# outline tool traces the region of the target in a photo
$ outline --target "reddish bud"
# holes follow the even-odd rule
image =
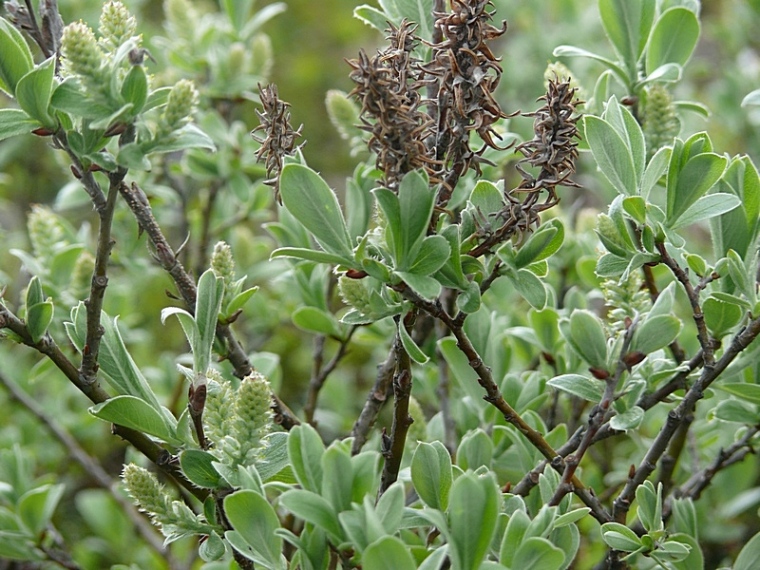
[[[49,136],[53,135],[55,131],[49,129],[44,127],[40,127],[33,130],[32,129],[32,134],[43,137]]]
[[[365,271],[352,269],[348,269],[345,274],[346,277],[353,279],[361,279],[369,275]]]
[[[601,380],[605,380],[610,377],[610,373],[606,370],[593,367],[589,367],[589,371],[596,379]]]
[[[72,173],[76,179],[81,180],[82,176],[82,173],[73,165],[71,165],[70,168]]]
[[[646,357],[646,355],[642,353],[637,351],[638,352],[632,352],[628,353],[622,357],[624,364],[629,368],[643,361]]]

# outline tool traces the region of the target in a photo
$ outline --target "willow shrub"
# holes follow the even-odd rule
[[[166,0],[165,34],[145,48],[136,20],[119,1],[104,4],[97,31],[80,22],[63,25],[54,2],[41,2],[37,14],[12,1],[0,23],[0,87],[13,101],[0,111],[0,138],[41,136],[74,178],[60,190],[55,208],[35,205],[28,219],[29,248],[12,250],[24,267],[18,275],[7,269],[9,285],[0,308],[4,344],[25,355],[1,373],[6,391],[59,440],[104,494],[73,488],[62,474],[35,480],[34,449],[20,446],[2,453],[0,557],[74,568],[182,566],[209,568],[540,569],[577,567],[696,568],[734,563],[734,569],[753,569],[760,552],[756,522],[734,516],[752,506],[758,464],[751,460],[760,430],[758,257],[760,178],[749,156],[727,156],[702,132],[683,132],[682,116],[708,113],[703,104],[673,98],[700,35],[698,2],[598,0],[598,12],[610,45],[599,55],[580,44],[558,46],[555,57],[595,59],[598,77],[574,77],[563,63],[551,64],[528,138],[515,135],[496,89],[505,78],[500,53],[506,22],[495,22],[488,0],[387,0],[355,8],[355,16],[385,35],[387,46],[347,61],[353,91],[328,93],[327,110],[358,163],[339,194],[307,162],[289,108],[267,78],[274,56],[262,26],[285,7],[277,2],[254,12],[252,0],[220,1],[220,12],[206,12],[187,0]],[[126,455],[115,439],[98,455],[83,449],[95,427],[87,417],[99,418],[131,446]],[[601,212],[577,207],[580,179],[612,190]],[[63,378],[93,403],[58,414],[50,397],[64,399]],[[122,491],[115,488],[105,455],[120,450]],[[72,500],[85,526],[73,532],[59,502]],[[165,536],[163,544],[123,495],[124,489]],[[261,124],[243,125],[238,110],[252,100]],[[311,336],[311,350],[291,347]],[[113,546],[131,538],[130,551]]]

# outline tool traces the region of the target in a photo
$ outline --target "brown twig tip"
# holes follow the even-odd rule
[[[296,140],[301,137],[302,126],[294,130],[290,122],[289,104],[279,99],[276,85],[272,84],[263,87],[259,85],[260,98],[264,111],[255,111],[260,121],[260,125],[251,131],[251,136],[262,145],[256,154],[258,161],[264,160],[268,178],[264,183],[275,188],[275,197],[279,200],[279,174],[282,169],[284,157],[293,155],[302,145],[296,145]],[[255,135],[258,131],[262,131],[266,134],[263,138]]]
[[[405,20],[397,27],[389,23],[388,35],[389,47],[370,58],[363,50],[359,54],[358,59],[346,60],[353,70],[349,76],[357,85],[349,94],[361,102],[361,129],[370,133],[368,148],[377,155],[376,166],[383,173],[385,186],[395,191],[405,173],[422,167],[432,175],[435,163],[424,142],[431,134],[433,122],[429,115],[420,109],[423,102],[418,90],[422,86],[420,60],[413,56],[413,51],[420,41],[414,33],[416,25]]]
[[[544,189],[549,190],[550,196],[555,197],[555,187],[559,185],[576,187],[580,185],[568,179],[575,171],[575,162],[578,156],[577,141],[579,136],[576,124],[581,115],[576,113],[576,106],[581,103],[575,96],[575,89],[570,87],[570,80],[549,80],[547,93],[539,99],[545,101],[545,105],[534,113],[528,113],[523,115],[534,117],[534,138],[519,145],[516,149],[524,155],[516,167],[523,178],[523,182],[516,191],[536,192]],[[526,165],[539,169],[539,174],[535,178],[524,169]]]

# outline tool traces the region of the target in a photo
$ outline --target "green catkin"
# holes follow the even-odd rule
[[[680,126],[670,92],[663,85],[655,84],[648,89],[644,111],[644,133],[648,156],[653,156],[660,148],[671,145],[674,138],[679,132]]]
[[[60,248],[64,240],[65,231],[57,217],[50,208],[40,205],[33,205],[27,221],[27,227],[33,252],[35,256],[41,263],[45,267],[49,267],[50,262],[58,249]]]
[[[100,44],[106,52],[112,52],[116,50],[130,39],[136,35],[136,20],[122,3],[117,1],[111,1],[104,5],[101,14],[99,24]]]

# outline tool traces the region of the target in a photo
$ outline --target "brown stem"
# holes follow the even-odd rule
[[[205,204],[201,208],[201,233],[197,249],[195,267],[196,276],[200,276],[204,272],[207,267],[208,261],[208,253],[211,237],[211,220],[214,208],[219,192],[221,186],[220,182],[216,181],[209,188]]]
[[[736,357],[742,351],[760,334],[760,318],[756,318],[748,323],[746,327],[736,335],[720,359],[711,366],[705,365],[699,378],[686,393],[677,407],[669,412],[667,420],[652,444],[632,477],[630,477],[623,490],[615,500],[613,504],[613,516],[616,521],[624,523],[627,513],[630,508],[636,490],[649,476],[653,472],[680,424],[694,408],[697,402],[704,396],[704,392],[719,376]]]
[[[696,473],[683,485],[678,489],[674,490],[673,495],[677,497],[685,497],[694,500],[699,499],[702,493],[709,485],[717,473],[730,466],[743,460],[747,455],[756,453],[752,441],[760,431],[760,425],[756,425],[748,429],[744,436],[726,449],[722,449],[711,465],[700,472]]]
[[[699,301],[699,291],[693,287],[686,272],[680,267],[676,261],[668,252],[664,242],[657,242],[656,247],[661,256],[661,260],[672,272],[678,281],[683,285],[692,308],[693,316],[694,321],[697,327],[697,334],[700,345],[702,349],[704,364],[707,368],[713,365],[714,359],[714,347],[706,326],[703,313]]]
[[[107,267],[114,241],[111,236],[111,229],[118,193],[118,186],[123,183],[123,177],[126,171],[118,175],[111,175],[111,181],[106,202],[103,208],[98,210],[100,222],[95,263],[91,283],[90,297],[85,301],[86,313],[86,336],[80,371],[83,381],[93,383],[97,382],[98,359],[100,342],[104,332],[101,322],[101,315],[103,302],[108,281],[107,272]]]
[[[313,355],[313,366],[312,375],[310,379],[306,403],[304,407],[304,416],[306,421],[314,426],[314,414],[316,410],[318,396],[328,377],[337,366],[340,361],[346,354],[350,340],[357,328],[354,326],[349,331],[345,338],[340,340],[340,345],[337,351],[326,365],[322,366],[324,355],[324,345],[326,338],[324,335],[318,335],[315,339],[315,343]]]
[[[132,211],[141,229],[147,233],[155,250],[155,258],[165,270],[170,274],[189,310],[194,311],[197,294],[195,283],[175,254],[165,237],[153,214],[144,192],[133,182],[130,187],[123,183],[119,189],[128,206]],[[227,324],[217,323],[216,337],[221,340],[227,351],[226,358],[233,365],[235,376],[242,378],[251,373],[253,368],[244,350],[230,328]],[[275,413],[275,420],[287,430],[300,423],[293,413],[277,396],[273,394],[273,409]]]
[[[43,424],[52,435],[61,443],[68,453],[100,487],[108,491],[134,525],[138,532],[152,549],[167,560],[171,568],[179,568],[178,563],[173,558],[170,552],[163,544],[155,529],[138,511],[135,507],[118,489],[118,485],[108,474],[94,458],[90,456],[68,432],[61,428],[55,420],[32,398],[12,381],[0,373],[0,381],[12,398],[24,407]]]
[[[93,384],[83,382],[77,369],[74,365],[63,353],[49,334],[45,334],[38,342],[34,342],[24,322],[13,313],[4,305],[0,302],[0,328],[6,328],[15,333],[22,343],[36,350],[50,359],[53,363],[66,377],[69,381],[95,404],[103,403],[111,397],[98,383]],[[114,424],[111,432],[129,442],[139,451],[193,495],[203,501],[208,494],[206,490],[197,488],[186,479],[179,468],[178,462],[172,460],[172,455],[148,436],[138,431]]]
[[[385,463],[381,477],[381,482],[378,495],[382,495],[397,479],[403,456],[408,430],[413,421],[408,412],[412,386],[411,361],[402,344],[398,333],[393,345],[396,358],[396,371],[393,381],[394,403],[394,414],[390,437],[383,435],[382,453],[385,459]],[[398,326],[407,326],[404,321]]]
[[[392,349],[385,361],[379,365],[375,382],[367,397],[365,404],[351,431],[351,436],[353,440],[351,454],[355,455],[359,453],[367,440],[369,432],[373,426],[380,411],[387,399],[396,365],[395,360],[395,353]]]

